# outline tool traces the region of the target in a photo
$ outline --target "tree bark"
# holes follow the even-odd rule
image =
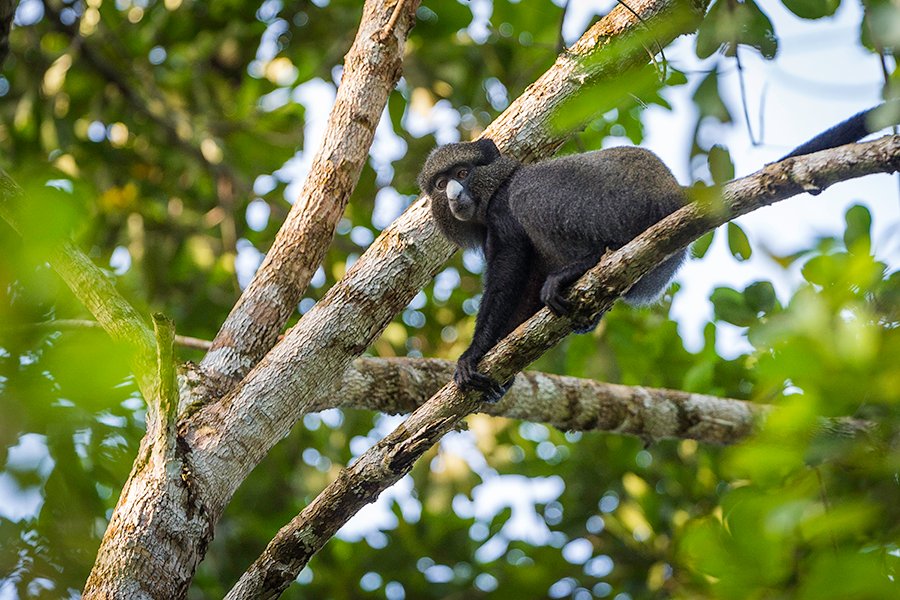
[[[649,443],[664,439],[693,439],[707,444],[724,445],[736,443],[751,433],[760,417],[766,414],[770,407],[745,401],[667,389],[622,385],[531,371],[518,373],[511,389],[497,404],[479,403],[477,413],[547,424],[564,431],[603,431],[637,436]],[[421,406],[453,377],[455,362],[436,359],[389,359],[367,358],[358,360],[345,372],[339,396],[333,397],[334,405],[344,408],[364,408],[392,414],[409,413]]]

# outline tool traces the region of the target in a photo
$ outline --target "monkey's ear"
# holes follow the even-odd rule
[[[500,151],[492,140],[488,138],[482,138],[475,142],[476,146],[482,154],[485,160],[485,163],[490,163],[500,158]]]

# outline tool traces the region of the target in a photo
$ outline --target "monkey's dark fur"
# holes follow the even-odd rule
[[[571,310],[564,290],[599,261],[605,251],[617,249],[685,203],[685,193],[668,168],[651,151],[633,147],[621,147],[566,156],[529,165],[501,155],[492,140],[482,139],[474,142],[449,144],[433,150],[417,178],[421,189],[430,196],[431,210],[443,234],[463,248],[483,248],[486,260],[484,289],[472,344],[460,357],[454,379],[461,388],[482,390],[488,400],[498,400],[507,389],[477,371],[477,363],[495,344],[544,305],[557,315]],[[683,249],[646,274],[623,296],[631,304],[651,303],[663,292],[687,255]],[[871,132],[865,123],[871,110],[858,114],[806,143],[787,156],[800,155],[856,141]],[[595,322],[579,330],[583,333],[596,327]]]

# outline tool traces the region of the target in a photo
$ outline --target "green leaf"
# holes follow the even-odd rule
[[[733,256],[741,262],[750,258],[752,251],[747,236],[739,226],[732,222],[728,222],[728,246]]]
[[[713,230],[705,234],[693,243],[692,248],[693,256],[697,258],[703,258],[707,253],[714,238],[715,230]]]
[[[758,313],[769,313],[775,308],[777,301],[773,285],[768,281],[759,281],[752,284],[745,289],[743,294],[746,304],[752,309]]]
[[[721,145],[715,145],[710,150],[708,156],[708,162],[713,181],[717,184],[722,184],[734,178],[735,174],[735,169],[728,150]]]
[[[870,232],[872,219],[869,210],[864,206],[857,204],[848,209],[845,216],[846,227],[843,238],[847,248],[851,253],[858,254],[869,254],[871,247]]]
[[[726,55],[734,56],[737,44],[750,46],[758,50],[765,58],[773,59],[777,52],[777,40],[771,20],[752,0],[737,3],[727,0],[717,0],[710,9],[706,17],[698,30],[696,50],[698,57],[706,59],[722,47]]]
[[[693,99],[700,112],[701,117],[712,117],[723,123],[730,123],[732,118],[726,106],[722,100],[719,92],[718,79],[718,73],[716,69],[705,76],[694,92]]]
[[[783,0],[783,4],[792,12],[799,17],[807,19],[816,19],[833,15],[840,4],[840,0]]]
[[[720,320],[739,326],[748,326],[756,322],[757,318],[756,313],[746,304],[745,299],[742,293],[736,290],[729,288],[719,287],[714,290],[710,300],[713,304],[715,317]]]

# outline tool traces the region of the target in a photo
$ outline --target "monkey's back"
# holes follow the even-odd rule
[[[656,155],[645,149],[633,147],[618,147],[562,157],[521,167],[510,180],[509,201],[511,213],[522,225],[535,247],[552,268],[580,258],[589,253],[622,246],[648,227],[682,206],[684,202],[683,191],[671,172]]]

